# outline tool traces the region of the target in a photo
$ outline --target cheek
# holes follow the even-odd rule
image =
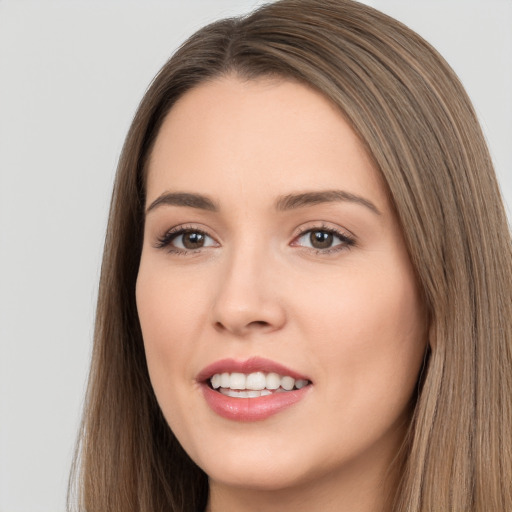
[[[147,362],[151,381],[159,402],[163,399],[171,404],[170,390],[193,379],[195,375],[188,375],[186,363],[195,349],[191,340],[198,335],[197,332],[204,320],[200,312],[205,310],[200,306],[201,294],[194,287],[198,286],[195,280],[185,280],[173,273],[158,270],[152,265],[141,264],[136,289],[136,299],[139,318],[142,331]],[[160,404],[165,410],[165,403]]]
[[[308,292],[299,295],[295,293],[296,301],[303,310],[302,318],[307,319],[312,329],[319,333],[318,339],[336,337],[342,344],[335,344],[333,348],[344,345],[343,340],[353,340],[360,349],[375,348],[384,338],[409,338],[423,331],[424,321],[421,302],[415,283],[408,272],[405,276],[400,272],[385,272],[347,269],[339,276],[333,275],[326,279],[319,279],[310,283]]]
[[[204,309],[201,302],[205,300],[205,287],[204,280],[179,269],[170,269],[162,262],[148,257],[147,261],[143,258],[140,267],[136,287],[136,298],[138,314],[143,332],[152,343],[162,342],[164,348],[174,338],[180,339],[183,335],[192,331],[198,326],[201,314]]]
[[[426,324],[422,304],[412,274],[409,270],[378,272],[375,267],[364,272],[348,272],[341,278],[322,283],[308,295],[307,300],[302,303],[304,322],[299,329],[309,332],[308,338],[317,340],[317,354],[322,355],[323,367],[327,382],[338,382],[344,396],[350,395],[354,401],[377,403],[382,400],[390,401],[394,398],[401,403],[408,400],[416,382],[426,346]]]

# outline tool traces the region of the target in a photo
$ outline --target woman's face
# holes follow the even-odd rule
[[[424,310],[402,235],[379,173],[344,118],[324,97],[301,84],[273,80],[241,81],[233,76],[201,85],[184,95],[172,109],[159,132],[149,164],[144,242],[136,290],[137,304],[152,385],[167,422],[191,458],[209,475],[212,485],[267,489],[282,489],[349,475],[382,476],[402,440],[427,340]]]

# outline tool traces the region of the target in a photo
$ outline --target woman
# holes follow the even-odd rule
[[[471,104],[452,70],[432,48],[409,29],[373,9],[348,0],[285,0],[263,7],[248,17],[217,22],[193,35],[161,70],[143,99],[126,140],[115,185],[101,280],[94,352],[77,465],[80,477],[77,493],[79,510],[193,510],[503,511],[512,509],[512,445],[511,441],[512,341],[510,234],[488,152]]]

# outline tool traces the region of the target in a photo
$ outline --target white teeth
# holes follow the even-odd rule
[[[222,388],[218,391],[223,395],[235,398],[255,398],[270,395],[271,391],[265,389],[263,390],[250,390],[248,391],[234,390],[227,388]]]
[[[242,390],[246,388],[246,378],[245,374],[239,373],[232,373],[230,379],[230,385],[229,387],[234,390]]]
[[[266,386],[266,378],[264,373],[261,372],[252,373],[247,375],[246,382],[246,388],[250,390],[263,390]]]
[[[274,390],[279,388],[281,384],[281,379],[279,375],[275,373],[269,373],[266,378],[266,388]]]
[[[216,374],[211,377],[210,381],[213,388],[217,389],[227,396],[234,396],[244,398],[250,398],[268,395],[273,391],[290,391],[294,389],[300,389],[309,384],[309,381],[302,379],[295,380],[292,376],[281,376],[273,372],[266,374],[262,372],[257,372],[246,374],[237,372],[229,373],[225,372],[221,374]]]
[[[292,390],[295,384],[295,379],[291,378],[293,377],[286,376],[281,379],[281,387],[286,390],[288,391]]]
[[[295,381],[295,386],[297,389],[301,389],[302,387],[306,386],[308,382],[307,380],[299,379]]]
[[[219,374],[215,374],[211,379],[211,383],[213,388],[216,389],[220,387],[221,385],[221,375]]]
[[[220,387],[227,388],[231,387],[230,386],[230,374],[226,372],[221,374],[220,385]]]

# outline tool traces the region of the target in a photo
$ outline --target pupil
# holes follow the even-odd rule
[[[310,238],[311,243],[314,248],[321,249],[329,248],[332,244],[333,240],[333,234],[323,231],[315,231],[311,233]]]
[[[183,245],[188,249],[194,249],[202,247],[204,243],[204,235],[200,233],[194,232],[190,232],[183,235]]]

